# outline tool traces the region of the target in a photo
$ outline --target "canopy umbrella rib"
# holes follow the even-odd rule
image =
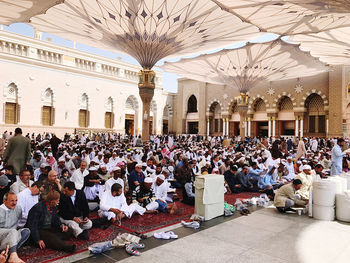
[[[262,32],[269,32],[281,35],[288,35],[314,33],[320,32],[341,27],[346,27],[350,26],[350,5],[348,1],[336,0],[322,0],[318,1],[310,0],[249,0],[212,0],[225,11],[241,19],[241,21],[254,25]]]

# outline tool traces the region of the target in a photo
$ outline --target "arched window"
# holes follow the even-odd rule
[[[125,133],[129,135],[137,135],[138,133],[138,119],[137,121],[138,116],[139,104],[136,97],[134,95],[130,95],[127,99],[125,103],[125,110],[124,108],[125,114]]]
[[[309,132],[312,133],[325,133],[325,129],[326,123],[324,107],[324,102],[321,96],[315,93],[313,93],[306,99],[305,104],[307,111],[309,123]]]
[[[214,127],[214,131],[215,133],[224,131],[223,130],[223,122],[221,114],[221,107],[219,103],[218,102],[214,102],[210,107],[210,112],[214,113],[213,114]]]
[[[264,112],[266,111],[266,107],[265,103],[262,99],[258,99],[255,104],[254,111],[257,112]]]
[[[288,97],[284,96],[286,97],[281,98],[279,105],[279,111],[292,111],[293,109],[293,104],[292,100]]]
[[[55,110],[53,106],[53,91],[49,88],[45,90],[42,97],[43,103],[44,104],[42,107],[42,125],[48,126],[52,126],[54,124]]]
[[[89,111],[88,109],[89,99],[86,93],[85,93],[83,94],[82,94],[80,102],[79,119],[79,127],[88,127],[89,125]]]
[[[18,87],[13,83],[11,83],[7,88],[5,92],[6,94],[6,101],[4,106],[5,108],[5,123],[8,124],[17,124],[20,120],[20,106],[18,103]]]
[[[110,129],[112,129],[114,126],[114,114],[113,109],[114,111],[114,106],[113,99],[110,97],[109,97],[106,102],[105,109],[106,107],[105,118],[105,128]]]
[[[195,96],[193,95],[192,94],[188,100],[187,111],[189,113],[193,113],[198,112],[197,107],[197,100]]]

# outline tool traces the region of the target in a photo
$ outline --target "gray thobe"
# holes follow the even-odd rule
[[[22,218],[22,212],[21,207],[17,205],[14,209],[8,209],[4,204],[0,206],[0,250],[1,250],[5,249],[8,244],[10,248],[16,245],[17,245],[21,238],[21,231],[24,229],[17,230],[17,225],[20,218]]]

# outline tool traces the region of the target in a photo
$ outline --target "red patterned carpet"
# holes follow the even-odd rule
[[[19,255],[21,259],[28,263],[50,262],[67,256],[72,255],[64,252],[57,251],[49,249],[41,250],[39,248],[28,246],[26,246],[19,249]],[[121,232],[125,232],[125,231],[113,225],[104,230],[98,228],[94,228],[89,231],[90,239],[89,241],[86,241],[75,239],[76,238],[66,241],[71,244],[76,244],[77,248],[77,253],[81,252],[87,249],[88,246],[94,243],[110,240],[112,240]]]
[[[69,243],[73,243],[77,245],[77,253],[84,251],[91,244],[114,239],[120,232],[133,232],[146,233],[178,223],[182,220],[188,219],[194,212],[194,207],[184,204],[181,202],[177,202],[178,209],[175,214],[171,215],[165,213],[161,213],[153,215],[149,214],[141,216],[139,215],[135,215],[130,219],[123,219],[121,226],[112,225],[105,230],[94,228],[89,231],[90,235],[90,239],[88,242],[75,239],[68,240]],[[29,263],[50,262],[70,255],[64,252],[60,252],[49,249],[41,250],[37,248],[27,246],[20,249],[19,252],[20,257],[25,261]],[[260,195],[260,193],[242,193],[238,194],[225,195],[225,201],[231,204],[234,204],[237,198],[244,199],[255,197]]]

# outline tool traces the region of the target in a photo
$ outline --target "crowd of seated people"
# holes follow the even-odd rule
[[[112,223],[122,224],[123,218],[130,218],[135,214],[175,213],[178,208],[174,201],[180,198],[173,189],[177,188],[183,203],[194,206],[195,194],[194,182],[197,175],[222,174],[225,180],[225,194],[248,192],[266,193],[275,203],[280,212],[285,212],[295,204],[306,205],[312,182],[315,178],[326,178],[331,167],[331,156],[330,152],[337,141],[332,139],[308,138],[301,140],[274,138],[239,138],[188,136],[151,136],[149,142],[142,144],[139,137],[110,134],[95,134],[91,136],[66,136],[61,140],[50,134],[27,136],[31,141],[31,162],[25,165],[17,176],[14,171],[14,167],[7,163],[2,163],[0,181],[0,221],[0,250],[4,250],[8,245],[10,262],[21,262],[16,250],[25,242],[43,249],[48,248],[70,252],[76,251],[75,245],[68,245],[65,240],[72,237],[89,241],[89,229],[94,226],[89,216],[93,210],[102,218]],[[345,156],[344,162],[349,162]]]

